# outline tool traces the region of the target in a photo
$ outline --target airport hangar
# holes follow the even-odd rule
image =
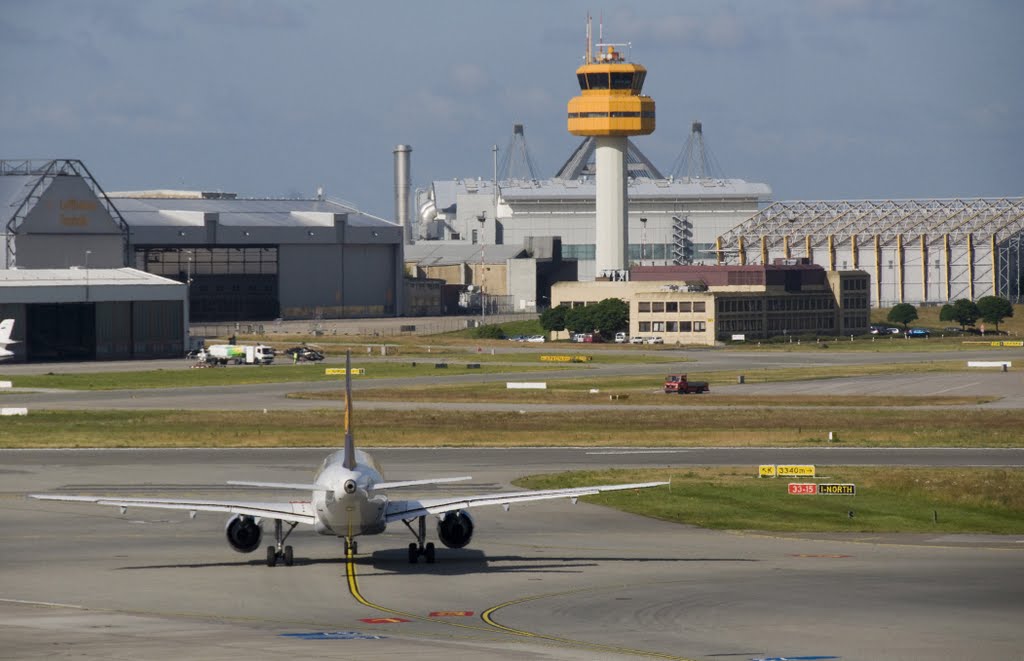
[[[107,195],[80,160],[60,159],[45,161],[0,161],[0,238],[4,244],[0,264],[0,316],[15,318],[16,360],[169,357],[185,353],[190,322],[250,319],[399,316],[403,310],[403,227],[319,196],[314,199],[238,199],[234,194],[164,191]],[[131,308],[131,314],[108,302]],[[133,338],[125,349],[124,338]]]

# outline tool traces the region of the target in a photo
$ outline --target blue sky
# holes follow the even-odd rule
[[[329,195],[385,217],[393,217],[392,149],[401,143],[413,145],[413,187],[441,178],[491,176],[493,143],[505,149],[516,121],[524,124],[532,158],[546,177],[554,173],[577,143],[565,130],[566,102],[578,92],[574,72],[583,59],[585,15],[603,16],[605,40],[632,43],[631,58],[649,68],[645,92],[656,100],[658,129],[635,142],[665,172],[684,147],[693,119],[703,121],[705,140],[727,176],[769,183],[778,199],[841,199],[1023,195],[1024,186],[1024,3],[1015,0],[927,1],[844,0],[580,2],[576,1],[460,2],[449,0],[355,3],[320,0],[92,0],[0,0],[0,158],[81,158],[107,190],[180,187],[232,191],[244,196],[311,196],[321,184]]]

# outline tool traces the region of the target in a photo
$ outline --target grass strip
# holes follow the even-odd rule
[[[362,411],[354,421],[354,430],[362,446],[473,447],[540,446],[706,447],[827,446],[830,431],[838,440],[831,443],[849,447],[1021,447],[1024,410],[961,410],[951,415],[926,409],[809,408],[796,414],[790,409],[740,408],[723,410],[680,407],[661,410],[600,409],[577,412],[444,411],[433,408]],[[118,411],[32,411],[30,415],[5,417],[0,428],[0,448],[91,447],[282,447],[337,446],[341,441],[342,413],[339,407],[309,411]]]
[[[856,484],[856,496],[800,496],[788,494],[787,479],[758,479],[755,466],[682,469],[584,471],[530,477],[515,481],[516,485],[538,490],[605,483],[671,480],[672,486],[634,492],[615,492],[587,498],[592,502],[651,517],[713,529],[754,530],[781,532],[895,532],[1024,534],[1024,470],[937,468],[817,467],[819,478],[802,482]]]

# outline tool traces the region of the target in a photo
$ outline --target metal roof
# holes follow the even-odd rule
[[[435,266],[468,263],[503,263],[508,259],[513,259],[526,256],[526,249],[521,246],[505,245],[490,245],[445,243],[434,241],[405,246],[403,260],[425,266]]]
[[[773,194],[769,185],[761,183],[753,183],[738,179],[652,179],[640,178],[627,181],[627,194],[631,200],[676,198],[695,199],[722,198],[768,198]],[[596,195],[596,183],[592,177],[581,180],[553,179],[535,182],[503,182],[501,189],[502,198],[509,201],[523,201],[535,199],[594,199]]]
[[[217,224],[224,226],[249,227],[333,227],[335,214],[348,214],[348,224],[354,226],[377,227],[394,227],[393,222],[364,213],[335,201],[323,199],[204,199],[161,197],[119,197],[112,200],[130,226],[203,226],[204,214],[217,214]]]
[[[0,270],[0,288],[11,287],[34,287],[79,286],[87,282],[91,286],[118,285],[151,286],[183,285],[178,281],[126,267],[114,269],[85,269],[81,268],[61,269],[16,269]]]
[[[785,201],[773,203],[722,237],[723,244],[730,245],[742,237],[748,240],[765,236],[769,247],[778,244],[787,236],[812,237],[812,245],[821,245],[831,236],[834,241],[843,241],[855,236],[878,237],[883,245],[896,239],[897,235],[925,236],[927,241],[940,242],[944,235],[959,236],[970,234],[992,236],[1001,241],[1024,231],[1024,197],[1007,197],[1003,198],[974,198],[898,200],[820,201]]]

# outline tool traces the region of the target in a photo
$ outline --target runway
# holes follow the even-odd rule
[[[1019,624],[1024,618],[1024,538],[976,536],[777,536],[708,531],[569,502],[525,504],[506,513],[499,507],[476,510],[477,534],[467,550],[439,549],[437,565],[408,565],[404,548],[412,537],[401,525],[360,541],[360,554],[347,564],[339,541],[304,531],[293,534],[297,566],[266,568],[261,558],[233,553],[223,539],[224,517],[139,509],[122,515],[114,508],[24,500],[24,493],[46,491],[224,496],[228,479],[299,481],[308,479],[326,449],[204,450],[0,451],[2,552],[0,567],[0,636],[4,658],[167,659],[362,658],[471,659],[753,659],[788,656],[850,659],[1019,658],[1024,641]],[[568,448],[560,449],[474,450],[376,449],[390,479],[469,474],[476,480],[434,488],[465,493],[505,489],[517,475],[579,467],[759,463],[765,453],[794,451],[702,449],[646,452]],[[834,464],[1021,465],[1021,451],[889,450],[821,449]]]

